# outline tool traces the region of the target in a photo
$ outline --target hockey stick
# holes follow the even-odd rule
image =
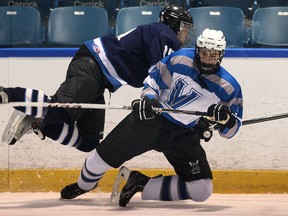
[[[253,118],[254,119],[243,120],[242,123],[243,126],[253,124],[265,122],[275,120],[286,118],[288,118],[288,113],[281,113],[283,114],[278,114],[265,117]],[[165,109],[163,108],[154,108],[154,111],[163,112],[181,113],[186,114],[190,114],[200,116],[207,116],[207,113],[205,112],[196,111],[182,110]]]
[[[6,103],[0,104],[0,107],[8,107],[6,106],[13,107],[48,107],[69,108],[90,109],[117,109],[128,110],[132,110],[132,106],[122,105],[109,105],[101,104],[69,103],[57,103],[35,102],[12,102],[10,103]],[[266,117],[262,117],[250,119],[242,121],[242,125],[248,125],[258,123],[275,120],[286,118],[288,118],[288,113],[281,113],[283,114],[278,114]],[[180,110],[161,108],[154,108],[154,111],[161,113],[163,112],[167,112],[185,114],[201,116],[207,116],[207,112],[196,111],[184,110]]]
[[[281,119],[286,118],[288,118],[288,113],[284,113],[280,114],[273,115],[266,117],[262,117],[250,119],[242,121],[242,125],[248,125],[258,123],[269,121]]]
[[[11,107],[46,107],[65,108],[69,108],[88,109],[117,109],[132,110],[132,108],[131,106],[121,105],[112,105],[100,104],[72,103],[56,103],[38,102],[9,102],[11,103],[6,103],[0,104],[0,107],[10,106]]]
[[[275,120],[286,118],[288,118],[288,113],[281,113],[283,114],[278,114],[265,117],[253,118],[254,119],[243,120],[242,123],[243,126],[253,124],[265,122]],[[207,112],[194,111],[184,110],[176,110],[170,109],[158,108],[154,108],[154,111],[163,112],[181,113],[186,114],[190,114],[200,116],[207,116]]]
[[[12,107],[48,107],[65,108],[69,108],[88,109],[115,109],[132,110],[132,106],[122,105],[111,105],[101,104],[71,103],[57,103],[37,102],[9,102],[11,103],[6,103],[0,104],[0,108],[2,105],[3,107],[7,106]],[[172,109],[158,108],[154,107],[153,110],[160,113],[165,112],[180,113],[184,114],[197,115],[204,116],[208,114],[205,112],[196,111],[184,110],[178,110]]]
[[[196,111],[186,110],[178,110],[174,109],[158,108],[156,107],[152,109],[156,112],[162,113],[163,112],[177,113],[182,114],[186,114],[200,116],[207,116],[207,112]]]

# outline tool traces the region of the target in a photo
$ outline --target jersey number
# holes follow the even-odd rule
[[[169,55],[175,51],[171,48],[167,48],[169,47],[166,45],[164,46],[163,57],[165,57]]]

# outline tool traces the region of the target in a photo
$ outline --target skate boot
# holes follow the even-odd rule
[[[131,171],[130,175],[120,194],[119,203],[120,206],[125,207],[129,202],[132,197],[138,192],[142,192],[145,186],[148,182],[150,179],[151,178],[137,171]]]
[[[79,187],[77,183],[78,182],[71,184],[66,186],[62,189],[60,193],[61,197],[61,199],[73,199],[90,191],[96,188],[98,184],[98,182],[93,189],[89,190],[84,190]]]
[[[1,85],[0,87],[0,103],[8,103],[9,101],[8,102],[8,97],[7,93],[3,91],[3,87]]]
[[[2,136],[2,142],[4,143],[8,143],[9,145],[13,145],[25,134],[34,131],[41,139],[45,138],[41,132],[40,133],[40,128],[42,124],[42,119],[40,118],[36,118],[32,116],[26,114],[17,110],[15,110],[10,118]]]
[[[42,133],[41,129],[42,129],[44,125],[43,120],[42,118],[35,118],[35,121],[31,124],[31,128],[34,133],[42,140],[43,140],[47,137]]]

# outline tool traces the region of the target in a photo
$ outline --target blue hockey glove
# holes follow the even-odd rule
[[[236,117],[234,113],[232,112],[228,106],[221,104],[213,104],[208,108],[207,112],[208,116],[207,119],[210,121],[215,122],[217,123],[217,127],[221,129],[220,130],[227,128],[231,129],[236,123]]]
[[[155,118],[155,117],[160,114],[152,109],[156,107],[160,107],[160,103],[155,99],[150,99],[147,97],[142,97],[144,98],[137,99],[133,101],[132,101],[131,105],[133,109],[134,116],[138,119],[143,120],[147,120]]]

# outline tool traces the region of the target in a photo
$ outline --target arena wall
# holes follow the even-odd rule
[[[230,140],[224,140],[216,132],[209,143],[202,142],[214,174],[216,192],[225,193],[252,192],[288,192],[288,143],[287,128],[288,118],[279,120],[243,126],[238,134]],[[58,191],[61,186],[76,180],[87,153],[82,153],[72,148],[63,146],[48,139],[42,141],[33,134],[29,134],[12,146],[0,142],[0,191]],[[234,75],[242,86],[244,103],[244,120],[259,117],[263,117],[288,112],[288,72],[288,50],[266,49],[259,50],[255,49],[228,49],[221,65]],[[44,90],[48,95],[52,95],[65,78],[66,69],[76,49],[15,49],[0,49],[0,85],[7,87],[27,87]],[[150,173],[155,171],[171,173],[173,169],[160,152],[151,151],[124,163],[131,168],[140,169]],[[132,100],[139,97],[141,89],[124,86],[110,96],[107,90],[105,94],[107,103],[114,104],[129,105]],[[105,131],[105,135],[111,131],[116,124],[127,115],[129,111],[121,110],[107,110]],[[0,131],[1,135],[12,112],[12,108],[4,108],[0,107]],[[110,187],[117,170],[113,170],[107,174]],[[274,186],[267,191],[263,190],[267,185]],[[237,185],[243,185],[242,189],[236,188]],[[103,183],[103,190],[110,190],[105,188]]]

